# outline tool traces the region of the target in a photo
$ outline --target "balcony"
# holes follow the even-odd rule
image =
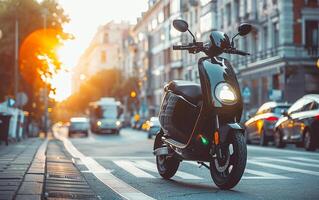
[[[277,58],[288,59],[290,58],[295,59],[301,59],[310,60],[317,59],[319,56],[319,48],[315,46],[297,46],[291,47],[293,49],[288,49],[289,47],[285,46],[279,46],[281,47],[276,47],[254,53],[252,53],[252,51],[250,56],[243,57],[237,56],[232,59],[231,60],[231,61],[235,67],[236,66],[240,69],[245,68],[250,64],[254,63],[258,64],[255,62],[266,60],[266,59],[273,60]]]

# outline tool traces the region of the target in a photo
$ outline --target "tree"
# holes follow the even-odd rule
[[[63,31],[63,24],[69,21],[68,17],[64,14],[64,10],[59,6],[55,0],[45,0],[41,3],[39,3],[35,0],[2,0],[0,3],[0,28],[2,31],[3,36],[0,40],[0,101],[3,101],[6,95],[13,95],[13,87],[14,79],[13,75],[14,71],[14,63],[15,25],[16,21],[18,21],[19,27],[19,39],[20,53],[22,56],[19,63],[21,68],[22,76],[20,80],[20,86],[19,90],[27,93],[29,98],[29,103],[26,107],[28,111],[34,109],[34,105],[40,105],[41,103],[38,98],[40,95],[39,88],[40,85],[44,85],[43,76],[41,80],[41,72],[49,76],[52,72],[48,70],[48,59],[52,61],[56,71],[59,67],[54,50],[54,45],[59,45],[59,39],[66,39],[68,36]],[[34,34],[41,32],[44,26],[44,14],[46,15],[47,27],[46,36],[41,40],[36,40],[30,41],[30,37]],[[51,48],[44,43],[49,41],[52,43]],[[42,60],[37,54],[42,53]]]

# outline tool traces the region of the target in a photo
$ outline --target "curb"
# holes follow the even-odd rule
[[[24,176],[24,178],[20,186],[16,196],[15,199],[17,200],[34,199],[32,200],[41,199],[43,192],[43,187],[45,172],[45,167],[46,155],[45,155],[48,142],[48,139],[45,139],[40,146],[37,151],[35,155],[27,172]]]

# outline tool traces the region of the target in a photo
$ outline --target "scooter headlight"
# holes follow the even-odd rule
[[[232,86],[227,83],[223,82],[224,83],[220,83],[216,86],[215,93],[216,98],[223,104],[228,105],[234,105],[237,101],[237,97],[235,91],[232,87]]]

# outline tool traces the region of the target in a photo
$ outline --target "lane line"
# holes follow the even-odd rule
[[[113,161],[114,163],[123,169],[131,174],[136,177],[143,178],[155,178],[155,177],[148,173],[136,167],[133,163],[134,162],[122,160],[116,160],[118,161]]]
[[[319,168],[319,165],[317,164],[304,163],[302,162],[294,161],[282,159],[271,158],[267,157],[261,157],[253,159],[256,160],[261,160],[274,161],[284,163],[292,164],[296,165],[305,166]]]
[[[314,163],[318,163],[319,165],[319,160],[312,159],[308,158],[296,157],[288,157],[288,159],[296,160],[310,162]]]
[[[155,164],[145,160],[134,161],[137,165],[137,166],[143,169],[148,170],[153,172],[158,173],[157,168],[157,166]],[[175,175],[183,179],[185,179],[200,180],[204,178],[202,178],[198,176],[181,171],[177,171]]]
[[[112,174],[111,175],[110,170],[107,170],[92,158],[84,156],[81,152],[78,151],[68,139],[68,138],[60,136],[58,133],[57,135],[55,130],[54,129],[53,133],[55,137],[63,142],[65,147],[70,154],[74,157],[79,158],[94,175],[97,178],[105,185],[111,189],[123,198],[125,199],[132,200],[153,200],[155,199],[151,197],[134,188]]]
[[[265,163],[257,161],[251,160],[246,161],[251,164],[259,165],[260,166],[272,168],[288,171],[292,172],[296,172],[305,174],[319,176],[319,172],[308,170],[296,168],[290,167],[279,165],[272,164],[268,163]]]

